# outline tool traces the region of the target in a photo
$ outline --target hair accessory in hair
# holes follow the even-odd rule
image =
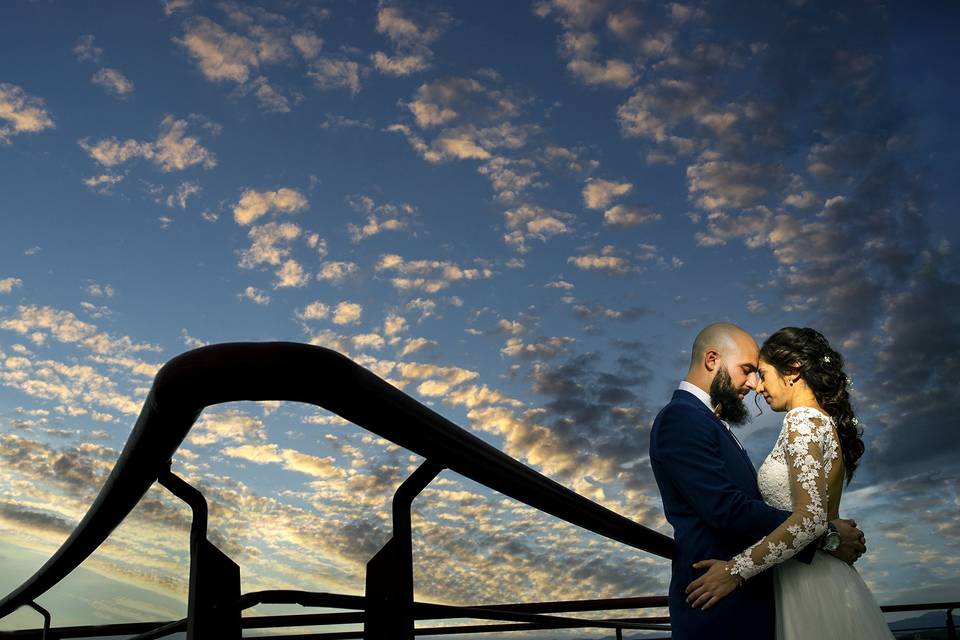
[[[830,362],[830,358],[829,356],[825,356],[824,355],[823,360],[825,363],[829,363]]]
[[[859,425],[859,420],[857,417],[853,417],[852,419],[852,423],[854,426]]]

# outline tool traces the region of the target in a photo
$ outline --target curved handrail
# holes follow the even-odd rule
[[[337,352],[322,347],[288,342],[230,343],[207,346],[181,354],[164,365],[157,374],[131,435],[101,490],[81,522],[54,555],[30,578],[0,602],[0,619],[47,591],[82,563],[126,517],[161,474],[205,406],[234,401],[288,400],[316,404],[390,441],[507,496],[610,539],[668,558],[673,557],[673,540],[585,498],[496,449]]]

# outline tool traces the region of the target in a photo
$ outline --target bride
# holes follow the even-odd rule
[[[775,565],[776,630],[777,640],[894,638],[875,600],[854,567],[818,549],[811,564],[783,562],[828,531],[828,523],[838,517],[844,478],[848,484],[864,451],[857,420],[851,408],[847,389],[849,380],[843,370],[843,359],[819,332],[812,329],[787,327],[771,335],[761,347],[759,361],[759,383],[756,390],[774,411],[786,411],[781,432],[775,446],[758,471],[758,483],[765,503],[793,513],[777,529],[727,562],[710,558],[692,565],[709,571],[687,586],[688,601],[694,607],[708,609],[748,579]]]

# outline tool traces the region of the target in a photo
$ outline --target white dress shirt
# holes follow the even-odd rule
[[[711,401],[710,395],[697,386],[684,380],[680,382],[678,389],[689,392],[703,402],[712,413],[714,413],[715,409]],[[743,446],[732,430],[727,422],[721,419],[722,422],[742,450]]]

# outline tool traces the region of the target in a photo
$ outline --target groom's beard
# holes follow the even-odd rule
[[[732,425],[741,425],[749,421],[750,417],[747,407],[738,395],[738,391],[734,386],[731,378],[725,367],[721,366],[710,387],[710,395],[711,401],[715,407],[719,405],[719,417]]]

